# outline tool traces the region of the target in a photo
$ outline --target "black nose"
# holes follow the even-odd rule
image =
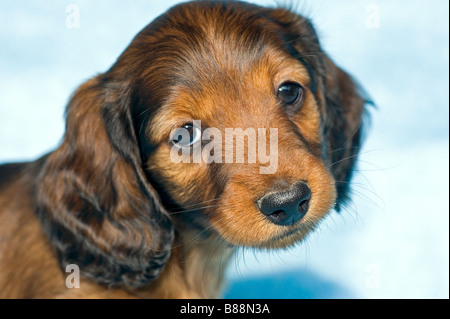
[[[281,225],[293,225],[302,218],[303,218],[308,210],[311,196],[311,191],[308,185],[304,182],[298,182],[289,189],[269,194],[264,196],[256,202],[261,212],[269,218],[274,224]]]

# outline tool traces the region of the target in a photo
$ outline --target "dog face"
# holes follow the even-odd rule
[[[109,71],[86,83],[77,91],[68,106],[66,135],[61,147],[50,156],[40,184],[39,211],[46,229],[59,251],[62,264],[77,262],[85,274],[101,283],[140,286],[157,277],[170,255],[175,228],[179,234],[188,228],[205,236],[219,236],[230,244],[269,248],[286,247],[303,239],[332,208],[345,200],[360,141],[360,128],[364,102],[351,78],[334,64],[323,52],[311,24],[304,18],[285,9],[269,9],[239,2],[212,2],[200,1],[176,6],[146,27],[133,41]],[[238,137],[227,138],[227,133],[241,129],[247,133],[239,144]],[[176,133],[180,128],[189,133],[186,140]],[[213,162],[204,161],[203,153],[215,157]],[[245,161],[238,161],[240,151]],[[210,140],[212,128],[215,136]]]
[[[140,137],[154,147],[146,155],[147,173],[166,196],[165,200],[175,207],[174,217],[216,233],[232,244],[262,247],[278,247],[291,244],[301,239],[332,208],[336,198],[335,184],[322,153],[323,138],[320,109],[311,87],[315,85],[306,64],[290,53],[296,50],[285,43],[283,27],[269,20],[269,12],[245,12],[233,18],[231,6],[220,16],[213,10],[206,13],[190,11],[193,16],[184,19],[175,8],[167,17],[174,26],[173,30],[159,29],[163,35],[155,40],[161,46],[172,46],[178,49],[164,51],[161,60],[151,58],[155,66],[163,66],[167,58],[178,66],[168,72],[172,80],[166,100],[157,102],[157,110],[144,126],[147,131]],[[237,162],[237,138],[233,148],[227,148],[226,130],[237,128],[257,133],[259,129],[277,129],[275,160],[277,167],[269,174],[261,174],[260,169],[263,165],[258,155],[256,162],[250,164],[249,149],[258,149],[257,139],[246,138],[244,163]],[[209,128],[220,130],[218,150],[222,150],[222,156],[212,163],[193,161],[195,144],[206,144],[199,136]],[[180,163],[170,160],[174,145],[171,133],[179,127],[190,128],[192,141],[186,140],[187,147],[191,148],[190,160]],[[161,80],[161,75],[150,69],[147,77]],[[152,94],[152,85],[143,79],[144,90]],[[267,207],[259,207],[258,201],[269,196]],[[231,152],[232,164],[226,161],[226,152]],[[201,127],[193,127],[194,121],[201,121]],[[272,146],[267,135],[267,149]],[[183,207],[188,207],[189,212],[183,213]],[[239,19],[232,24],[230,18]]]

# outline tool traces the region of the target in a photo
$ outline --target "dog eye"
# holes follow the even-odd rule
[[[180,147],[187,147],[192,145],[196,143],[200,140],[201,136],[201,130],[199,127],[195,126],[192,124],[185,124],[185,125],[179,128],[175,129],[173,134],[172,135],[171,142],[176,145]]]
[[[289,105],[293,104],[297,102],[302,98],[303,94],[303,89],[301,85],[297,83],[291,82],[287,82],[283,84],[278,88],[277,97],[279,101],[285,105]]]

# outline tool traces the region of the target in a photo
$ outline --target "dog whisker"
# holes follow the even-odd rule
[[[184,209],[188,209],[198,207],[204,206],[203,205],[211,202],[218,201],[221,199],[219,198],[215,198],[215,199],[204,201],[190,205],[186,205],[182,207],[184,208],[179,210],[179,211],[183,211]],[[178,212],[178,210],[173,210],[174,213]]]
[[[375,151],[376,150],[372,150],[368,151],[361,153],[354,154],[336,161],[329,165],[329,169],[330,168],[337,164],[350,159],[353,158],[359,157],[359,156],[371,153]]]
[[[213,208],[221,206],[219,205],[208,205],[206,206],[201,206],[185,210],[173,211],[175,212],[169,212],[169,215],[175,215],[180,214],[197,211],[203,210],[209,208]]]

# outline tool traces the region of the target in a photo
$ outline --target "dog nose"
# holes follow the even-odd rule
[[[293,225],[306,215],[308,209],[311,196],[311,190],[307,183],[303,182],[298,182],[289,189],[268,194],[259,199],[256,203],[262,213],[268,217],[274,224],[281,225]]]

